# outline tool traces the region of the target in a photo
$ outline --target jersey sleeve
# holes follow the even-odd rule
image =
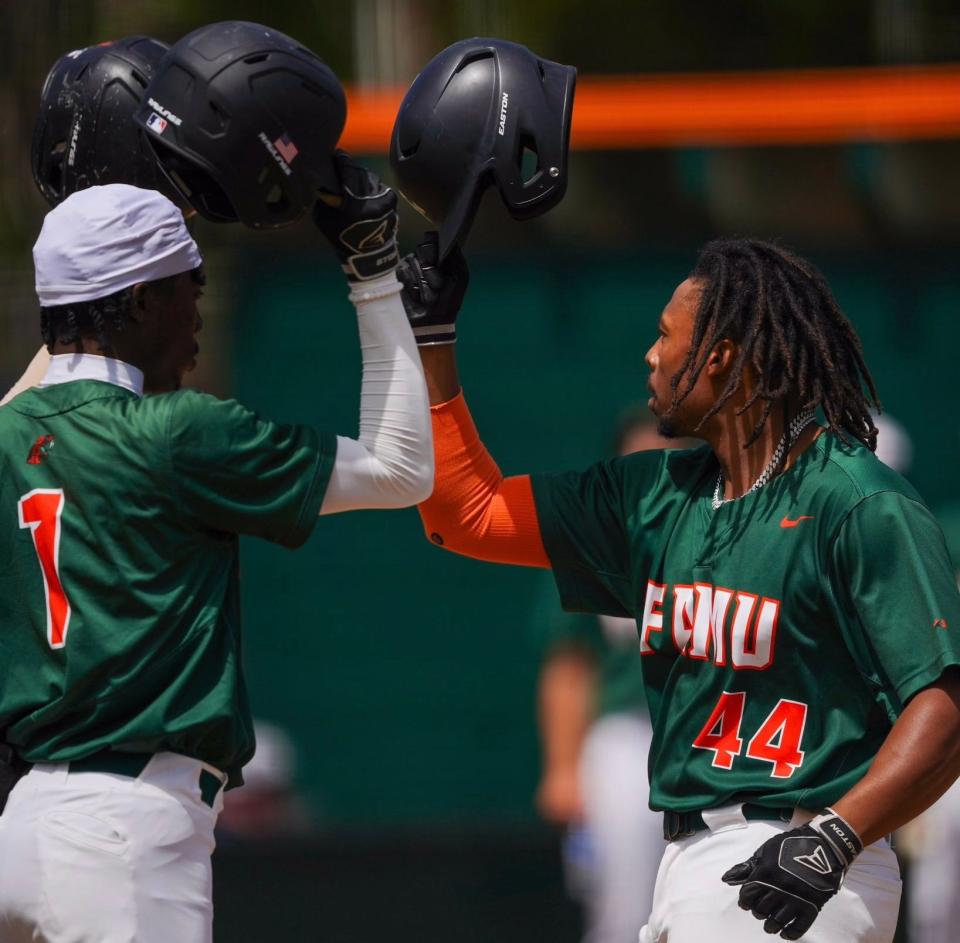
[[[572,611],[628,616],[633,614],[630,586],[630,554],[624,507],[620,459],[597,463],[583,472],[532,476],[532,485],[544,546],[551,563],[563,608]]]
[[[292,548],[302,545],[315,526],[336,455],[336,437],[302,425],[279,424],[263,419],[234,400],[220,400],[212,396],[186,391],[172,395],[168,424],[170,469],[183,511],[210,529],[255,536]]]
[[[831,565],[833,582],[844,609],[850,647],[861,666],[887,692],[888,706],[896,716],[912,695],[936,681],[946,667],[960,663],[960,597],[942,532],[931,513],[921,502],[894,491],[875,494],[862,499],[846,516],[833,543]]]

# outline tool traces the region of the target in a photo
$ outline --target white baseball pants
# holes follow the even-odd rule
[[[138,778],[98,772],[70,772],[68,764],[37,764],[16,785],[0,818],[0,940],[9,943],[207,943],[212,940],[212,879],[210,858],[214,847],[214,827],[222,802],[222,789],[209,807],[202,801],[199,783],[200,769],[223,775],[198,761],[172,753],[155,754]]]
[[[640,933],[640,943],[767,943],[780,938],[763,932],[763,923],[737,906],[739,888],[723,884],[720,877],[733,865],[748,859],[759,845],[775,834],[808,821],[813,814],[799,809],[790,824],[772,821],[745,821],[737,805],[708,812],[712,826],[694,835],[668,843],[658,874],[651,917]],[[808,932],[800,939],[805,943],[891,943],[896,929],[901,890],[898,862],[886,838],[867,847],[855,860],[839,893],[826,904]]]

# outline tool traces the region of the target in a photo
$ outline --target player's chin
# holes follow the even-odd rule
[[[666,411],[661,405],[653,386],[648,384],[647,390],[648,388],[649,397],[647,401],[648,408],[653,415],[659,417]]]
[[[675,420],[669,416],[658,416],[657,432],[664,438],[670,439],[683,437],[687,434],[682,428],[678,426]]]

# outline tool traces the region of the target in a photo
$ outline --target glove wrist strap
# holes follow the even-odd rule
[[[412,328],[417,346],[428,346],[452,344],[456,341],[455,323],[447,324],[425,325]]]
[[[850,866],[855,858],[863,849],[863,844],[856,832],[846,821],[832,809],[828,807],[824,811],[809,822],[809,826],[822,835],[843,862],[846,868]]]

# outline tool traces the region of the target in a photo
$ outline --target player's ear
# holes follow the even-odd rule
[[[148,296],[146,283],[138,283],[133,286],[132,293],[131,317],[138,322],[142,320],[147,308],[147,298]]]
[[[720,376],[729,371],[736,359],[739,348],[737,344],[728,338],[723,338],[715,344],[708,357],[705,367],[707,374],[711,376]]]

